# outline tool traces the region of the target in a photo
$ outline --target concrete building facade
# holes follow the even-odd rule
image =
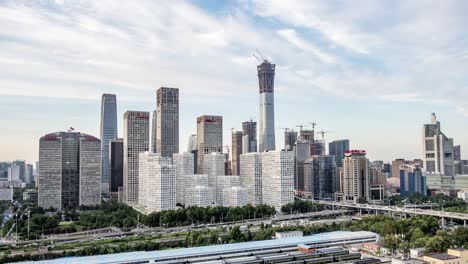
[[[271,151],[262,153],[262,203],[275,207],[275,209],[279,211],[283,205],[285,205],[294,201],[294,152],[288,151]]]
[[[262,204],[262,157],[261,153],[257,152],[253,152],[251,153],[245,153],[240,156],[241,163],[240,174],[240,180],[241,186],[247,190],[247,202],[253,205]]]
[[[362,150],[349,150],[345,152],[345,157],[343,161],[343,170],[340,181],[340,186],[342,198],[343,200],[348,201],[358,202],[359,199],[362,198],[369,200],[370,196],[370,179],[369,162],[366,157],[366,151]]]
[[[123,147],[124,151],[123,176],[123,201],[130,205],[137,205],[139,197],[138,193],[139,185],[139,153],[149,151],[149,112],[133,111],[127,111],[124,115],[124,130]]]
[[[223,149],[223,127],[222,116],[203,115],[197,118],[197,148],[198,152],[197,171],[198,174],[205,174],[204,161],[206,154],[217,153],[222,153]]]
[[[243,153],[256,152],[257,152],[257,123],[251,120],[242,123],[243,131]]]
[[[186,186],[187,176],[195,174],[194,169],[194,157],[193,153],[182,153],[178,154],[173,154],[173,161],[176,168],[176,203],[185,204],[185,200]]]
[[[157,144],[156,148],[158,153],[160,153],[164,157],[171,157],[175,153],[179,153],[179,88],[172,88],[162,87],[157,90],[157,96],[156,100],[157,108],[157,115],[156,119],[157,127]]]
[[[243,147],[242,141],[243,139],[243,132],[241,131],[236,131],[232,133],[232,144],[231,149],[232,155],[231,160],[232,158],[232,175],[240,175],[240,156],[243,152],[242,146]]]

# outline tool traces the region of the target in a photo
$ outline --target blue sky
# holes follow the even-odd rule
[[[218,114],[224,117],[225,145],[230,144],[230,128],[240,129],[242,121],[258,117],[258,86],[256,72],[257,61],[251,56],[257,48],[276,65],[275,109],[278,147],[283,144],[282,129],[315,121],[320,129],[332,131],[325,140],[350,138],[352,148],[367,149],[370,159],[421,158],[421,126],[430,120],[430,112],[436,112],[446,134],[462,145],[462,151],[468,147],[468,22],[464,13],[468,8],[467,1],[272,1],[268,0],[208,1],[160,1],[146,0],[124,1],[107,0],[53,1],[0,1],[0,136],[0,160],[25,159],[33,163],[38,157],[38,140],[41,135],[73,126],[78,130],[99,136],[100,95],[105,92],[118,95],[119,127],[121,133],[123,112],[127,110],[153,110],[155,106],[155,91],[159,86],[180,87],[181,105],[181,149],[185,149],[189,135],[195,132],[197,115]]]

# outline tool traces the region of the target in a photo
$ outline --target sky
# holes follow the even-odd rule
[[[123,113],[128,110],[152,111],[155,107],[155,92],[160,86],[180,88],[180,150],[185,151],[189,135],[196,132],[196,117],[204,114],[223,115],[225,145],[230,145],[231,127],[240,131],[242,122],[251,119],[258,120],[259,100],[256,67],[259,63],[253,56],[257,49],[276,66],[275,89],[276,147],[282,148],[284,128],[300,129],[296,125],[310,127],[309,122],[317,122],[317,129],[328,131],[325,141],[348,138],[352,149],[366,149],[370,159],[390,161],[396,158],[414,159],[422,157],[422,124],[430,122],[431,112],[436,113],[446,135],[462,146],[462,158],[468,158],[463,150],[468,149],[468,32],[468,1],[393,1],[363,0],[349,1],[319,0],[315,1],[251,0],[224,1],[210,0],[178,1],[134,0],[71,0],[0,0],[0,160],[24,159],[33,163],[38,159],[38,140],[45,133],[67,130],[71,126],[77,130],[99,137],[100,99],[102,93],[116,93],[118,102],[119,135],[122,135]]]

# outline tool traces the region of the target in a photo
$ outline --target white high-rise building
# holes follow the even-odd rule
[[[240,207],[245,205],[248,204],[247,197],[247,190],[244,188],[239,186],[235,186],[235,187],[228,188],[224,190],[223,195],[223,206],[226,207],[236,207],[236,206]]]
[[[212,187],[216,192],[217,182],[217,176],[221,175],[225,175],[225,162],[226,158],[224,154],[220,153],[212,153],[210,154],[205,154],[204,161],[204,174],[208,175],[209,185],[209,187]]]
[[[139,168],[139,153],[149,151],[149,112],[131,111],[127,111],[124,115],[124,153],[123,176],[123,201],[128,204],[135,205],[138,203],[139,176],[138,178]]]
[[[275,137],[274,102],[274,87],[275,65],[271,63],[265,59],[261,64],[257,66],[258,78],[259,82],[260,102],[259,130],[259,152],[275,150]]]
[[[176,166],[176,202],[181,204],[185,204],[185,198],[186,188],[185,184],[187,175],[194,175],[194,153],[182,153],[180,154],[173,154],[174,165]]]
[[[290,151],[273,151],[269,152],[262,152],[262,202],[267,205],[274,206],[277,211],[281,210],[281,206],[294,202],[294,152]]]
[[[358,202],[359,198],[364,198],[370,201],[370,168],[368,159],[366,157],[366,151],[362,150],[347,150],[345,153],[345,157],[343,161],[343,171],[340,176],[341,178],[340,183],[341,195],[343,196],[343,200],[347,201]]]
[[[261,153],[257,152],[252,152],[240,155],[240,178],[241,186],[247,190],[247,202],[253,205],[262,204],[262,164]]]
[[[224,192],[232,187],[240,187],[240,176],[222,175],[218,175],[217,177],[216,198],[216,202],[219,206],[223,206],[226,204],[223,200],[224,196]]]
[[[176,209],[176,167],[172,163],[172,159],[169,157],[163,157],[158,153],[144,152],[139,154],[139,194],[138,205],[144,208],[145,211],[149,213]]]
[[[437,119],[435,114],[433,112],[432,117],[431,124],[425,124],[423,127],[423,151],[424,167],[427,172],[432,173],[438,173],[442,174],[446,176],[455,176],[454,163],[454,146],[453,139],[446,136],[441,130],[440,123]]]
[[[215,205],[215,196],[216,194],[213,187],[209,187],[208,179],[208,175],[186,175],[185,180],[186,178],[185,205],[187,207],[192,206],[205,207],[209,207]]]
[[[101,141],[94,137],[88,137],[90,136],[80,138],[79,173],[79,205],[93,206],[101,203],[101,172],[102,164],[101,160],[102,156],[101,145]]]
[[[204,159],[206,155],[214,152],[217,153],[222,153],[223,149],[223,127],[222,116],[203,115],[197,118],[197,151],[198,149],[197,173],[202,174],[206,174],[204,167]]]

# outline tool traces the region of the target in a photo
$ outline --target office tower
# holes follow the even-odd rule
[[[11,166],[11,163],[7,162],[0,162],[0,181],[7,181],[8,179],[8,170]]]
[[[296,143],[298,135],[296,131],[292,130],[285,130],[284,135],[284,149],[290,151],[292,151]]]
[[[109,148],[110,146],[109,154],[110,162],[109,160],[110,168],[110,190],[111,194],[115,197],[119,197],[119,190],[121,193],[123,186],[123,149],[124,144],[123,143],[123,139],[114,139],[110,141]]]
[[[386,185],[387,183],[387,173],[383,172],[382,167],[371,166],[370,171],[370,179],[371,185]]]
[[[131,111],[127,111],[124,115],[124,136],[123,140],[124,144],[123,184],[123,201],[128,204],[133,205],[137,204],[139,196],[138,194],[139,182],[139,153],[149,151],[149,112]]]
[[[312,156],[311,158],[304,162],[304,182],[305,192],[310,194],[313,199],[332,199],[336,190],[337,181],[339,180],[335,157],[334,155],[324,155],[320,156]]]
[[[208,179],[208,175],[186,175],[186,183],[185,206],[186,208],[191,206],[206,207],[215,206],[215,198],[216,194],[213,187],[209,187]]]
[[[223,131],[222,116],[213,116],[205,115],[197,118],[197,147],[198,151],[197,172],[199,174],[206,174],[204,170],[204,162],[205,154],[218,153],[222,153],[223,149]]]
[[[39,145],[39,170],[40,179],[38,183],[38,206],[45,208],[53,207],[60,211],[65,208],[76,208],[81,205],[96,205],[100,204],[101,186],[101,141],[94,137],[83,133],[75,132],[58,132],[48,134],[40,138]]]
[[[176,203],[181,204],[185,204],[186,182],[186,175],[194,175],[194,153],[182,153],[180,154],[173,154],[173,161],[176,168]]]
[[[282,206],[294,201],[294,153],[289,151],[271,151],[262,153],[262,202],[267,205],[274,206],[277,211],[281,210]]]
[[[157,110],[153,110],[152,114],[151,129],[151,152],[155,153],[159,152],[157,150]]]
[[[400,177],[400,168],[402,165],[409,164],[409,161],[408,161],[404,159],[399,158],[392,161],[391,170],[391,177],[397,179],[401,178]]]
[[[275,150],[275,129],[274,106],[274,87],[275,65],[266,60],[264,60],[261,64],[257,66],[258,75],[259,83],[260,103],[259,132],[259,152]]]
[[[217,192],[217,177],[221,175],[225,175],[225,161],[226,159],[224,154],[222,153],[218,153],[214,152],[210,154],[205,154],[204,163],[204,171],[207,176],[208,174],[208,179],[209,187],[213,188],[215,192],[216,190]]]
[[[79,143],[80,141],[79,150],[80,148],[79,163],[79,205],[91,206],[100,204],[101,200],[101,182],[102,184],[101,176],[102,160],[101,162],[102,154],[102,142],[98,139],[94,137],[81,137]]]
[[[242,144],[243,132],[241,131],[237,131],[232,133],[232,145],[231,149],[232,153],[232,175],[240,175],[240,156],[243,152],[242,151]]]
[[[220,206],[224,206],[225,202],[224,204],[223,197],[224,191],[232,187],[240,187],[240,177],[238,176],[224,175],[218,175],[216,181],[217,179],[216,192],[216,204]]]
[[[235,186],[235,187],[228,188],[224,190],[223,195],[223,206],[226,207],[241,207],[248,204],[247,199],[247,190],[244,188],[239,186]]]
[[[343,172],[341,176],[340,187],[343,200],[357,202],[361,199],[365,198],[365,199],[369,200],[370,196],[370,183],[369,162],[366,157],[366,151],[362,150],[347,150],[345,153],[345,157],[343,161]]]
[[[313,156],[325,155],[325,141],[323,140],[315,140],[309,145],[310,147],[310,155]]]
[[[338,167],[342,167],[342,161],[344,157],[344,154],[346,150],[349,150],[349,141],[348,139],[345,139],[341,140],[336,140],[329,143],[329,155],[331,155],[335,156],[337,165]]]
[[[30,184],[34,182],[33,173],[33,165],[31,164],[26,164],[26,168],[25,183]]]
[[[428,173],[440,173],[446,176],[454,177],[454,168],[453,164],[454,160],[454,152],[453,139],[446,136],[441,130],[440,122],[437,119],[435,114],[433,112],[431,120],[431,124],[425,124],[423,127],[423,151],[424,167]]]
[[[262,204],[262,168],[261,153],[255,152],[250,153],[245,153],[240,156],[240,180],[241,186],[247,190],[247,202],[253,205]]]
[[[295,162],[294,173],[294,188],[299,192],[305,191],[304,190],[304,163],[310,156],[310,142],[306,140],[300,139],[298,139],[295,146],[294,151]]]
[[[400,196],[411,196],[412,194],[419,193],[426,196],[426,180],[424,175],[420,167],[408,165],[402,165],[400,168]]]
[[[391,164],[389,163],[384,163],[383,166],[383,172],[387,174],[391,174],[391,169],[392,171]]]
[[[171,157],[163,157],[158,153],[144,152],[139,154],[139,193],[138,206],[142,207],[146,213],[165,211],[163,210],[172,210],[176,209],[176,167],[172,163]]]
[[[162,87],[157,90],[157,133],[157,151],[164,157],[172,157],[173,154],[179,152],[179,88],[172,88]]]
[[[455,146],[454,147],[454,160],[461,160],[461,146],[459,145]]]
[[[117,121],[117,111],[116,94],[103,94],[101,100],[101,111],[100,130],[101,148],[102,154],[101,158],[102,162],[101,168],[102,174],[101,181],[102,179],[101,187],[104,194],[109,192],[110,173],[109,156],[109,141],[115,138],[117,138],[118,134]]]
[[[197,139],[197,135],[195,134],[193,134],[189,136],[187,151],[188,153],[192,153],[194,156],[194,174],[198,174],[198,165],[197,167],[198,158]]]
[[[12,164],[9,168],[8,166],[7,173],[8,177],[8,181],[16,181],[21,182],[20,177],[20,166],[16,165],[17,164]]]
[[[12,162],[12,167],[16,168],[12,171],[14,171],[14,178],[18,181],[26,182],[26,162],[23,160],[17,160]]]
[[[243,142],[245,142],[243,149],[243,153],[253,152],[257,152],[257,123],[251,120],[242,123],[243,131]]]

